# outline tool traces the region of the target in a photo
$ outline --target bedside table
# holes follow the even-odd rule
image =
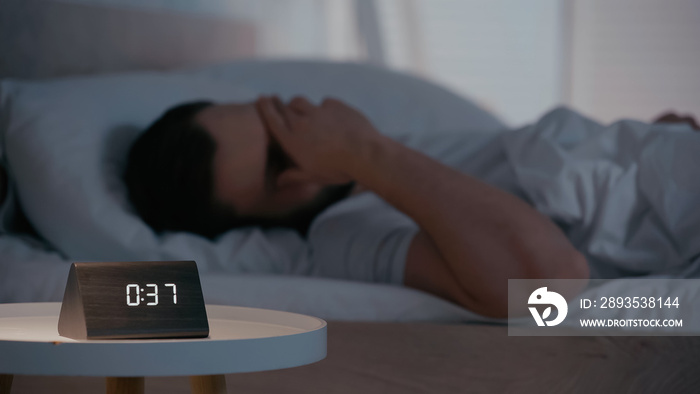
[[[0,304],[0,394],[10,394],[13,375],[92,376],[107,377],[107,394],[135,394],[144,392],[144,378],[151,376],[190,376],[192,392],[198,394],[226,393],[224,374],[288,368],[316,362],[326,357],[326,322],[317,318],[293,313],[253,308],[207,305],[210,333],[209,338],[189,339],[128,340],[75,340],[60,336],[57,329],[61,303],[25,303],[21,304]]]

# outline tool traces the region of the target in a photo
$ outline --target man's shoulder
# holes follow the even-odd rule
[[[369,190],[363,189],[357,189],[357,192],[352,193],[347,197],[330,206],[316,217],[313,221],[311,225],[310,231],[317,233],[327,226],[331,226],[335,227],[344,226],[348,230],[357,229],[381,222],[387,225],[395,224],[398,225],[404,225],[413,221],[410,218],[392,206],[376,194]]]

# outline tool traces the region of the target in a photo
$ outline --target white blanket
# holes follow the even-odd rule
[[[585,254],[595,271],[596,277],[613,277],[627,275],[665,274],[677,277],[694,277],[699,275],[700,253],[700,135],[687,126],[669,125],[654,125],[627,120],[604,126],[567,109],[556,109],[535,124],[503,135],[502,140],[511,166],[517,177],[516,182],[536,208],[560,224],[574,245]]]

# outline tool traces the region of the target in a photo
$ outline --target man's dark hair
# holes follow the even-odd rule
[[[193,232],[211,238],[231,228],[234,215],[232,209],[225,209],[214,199],[213,160],[216,149],[216,142],[195,120],[196,114],[213,103],[206,101],[199,101],[182,104],[171,108],[145,130],[132,146],[129,154],[124,176],[131,202],[142,219],[157,232],[170,231],[184,231]]]

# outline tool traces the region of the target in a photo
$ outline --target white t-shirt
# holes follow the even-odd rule
[[[331,206],[316,217],[312,223],[307,238],[307,264],[300,273],[309,275],[361,281],[402,284],[406,257],[411,241],[420,228],[411,218],[396,209],[371,191],[367,191],[349,197]],[[498,133],[466,133],[462,132],[407,136],[399,141],[461,171],[478,175],[480,179],[519,195],[513,174],[505,159],[503,150],[496,138]]]
[[[307,235],[309,259],[312,263],[312,275],[332,278],[402,284],[404,268],[407,252],[412,239],[419,230],[418,225],[409,217],[391,206],[372,192],[364,192],[349,197],[325,210],[314,221]]]

